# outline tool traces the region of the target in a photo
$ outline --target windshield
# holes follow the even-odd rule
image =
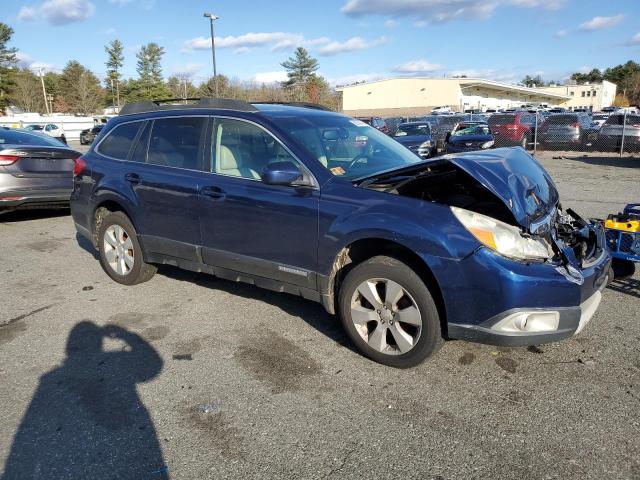
[[[393,136],[397,137],[406,136],[411,136],[430,135],[431,131],[429,124],[425,123],[426,124],[417,124],[413,125],[409,124],[400,125]]]
[[[450,135],[454,137],[472,135],[489,135],[490,131],[488,125],[484,124],[460,124],[456,130]]]
[[[303,117],[274,117],[273,121],[286,131],[325,167],[334,175],[350,180],[375,174],[379,172],[398,168],[423,161],[417,155],[385,134],[359,120],[339,115],[310,115]]]
[[[0,145],[23,145],[46,146],[54,146],[58,147],[67,145],[54,138],[38,134],[33,134],[27,131],[7,130],[0,130]]]

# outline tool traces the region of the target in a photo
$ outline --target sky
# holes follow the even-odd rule
[[[221,18],[214,23],[218,72],[232,78],[262,82],[281,81],[286,77],[280,64],[299,46],[305,47],[320,63],[319,73],[333,85],[400,76],[423,76],[436,77],[464,75],[512,83],[518,82],[526,75],[540,75],[546,80],[564,81],[572,72],[611,67],[629,60],[640,61],[640,0],[415,0],[223,0],[217,1],[171,0],[2,0],[1,20],[15,30],[11,45],[18,48],[21,66],[58,71],[70,60],[77,60],[103,78],[106,72],[104,45],[117,37],[125,46],[124,77],[136,77],[136,52],[144,43],[155,42],[164,47],[163,70],[165,77],[174,74],[187,75],[197,84],[212,75],[209,20],[202,16],[210,11]]]

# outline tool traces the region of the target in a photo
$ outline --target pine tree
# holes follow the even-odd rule
[[[317,60],[310,56],[307,50],[299,46],[294,53],[294,55],[280,65],[287,71],[288,79],[283,85],[286,87],[301,87],[307,84],[309,80],[315,77],[315,73],[319,68]]]
[[[6,104],[6,95],[12,84],[12,74],[17,64],[18,60],[16,54],[18,50],[14,47],[8,47],[7,45],[10,41],[13,35],[14,31],[12,28],[4,23],[0,22],[0,108],[3,108]]]
[[[119,95],[120,69],[122,68],[124,59],[123,52],[123,45],[117,38],[104,47],[107,55],[107,60],[105,64],[107,68],[107,75],[105,79],[105,84],[106,88],[110,89],[112,94],[112,104],[119,103]]]

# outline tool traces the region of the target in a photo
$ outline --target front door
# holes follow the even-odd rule
[[[201,186],[201,206],[202,258],[207,264],[300,286],[316,289],[315,275],[317,260],[319,190],[317,188],[269,185],[262,183],[260,173],[271,162],[291,161],[305,171],[305,167],[296,159],[268,132],[254,123],[235,119],[219,118],[215,122],[210,151],[212,173],[207,183]]]

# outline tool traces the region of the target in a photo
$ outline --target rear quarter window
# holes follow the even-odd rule
[[[127,160],[130,151],[139,129],[143,122],[140,121],[121,124],[112,129],[99,144],[97,148],[98,153],[108,157],[123,160]]]

